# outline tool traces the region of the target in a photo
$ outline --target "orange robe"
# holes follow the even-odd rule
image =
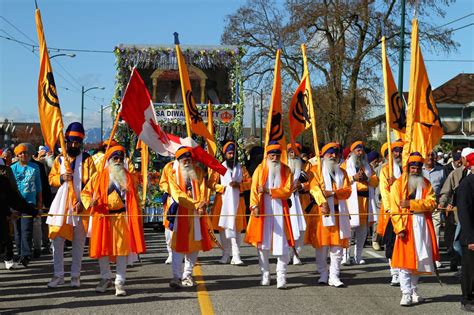
[[[258,206],[260,212],[258,218],[252,213],[250,217],[246,232],[245,242],[257,247],[263,242],[264,222],[265,218],[274,219],[263,215],[269,211],[266,211],[264,201],[264,194],[256,192],[259,186],[265,186],[268,178],[268,170],[266,166],[266,158],[256,169],[252,177],[252,182],[250,198],[250,209],[254,206]],[[281,180],[280,187],[270,189],[272,199],[281,199],[283,204],[284,224],[284,228],[288,245],[293,247],[295,245],[289,215],[289,208],[287,202],[292,193],[293,176],[289,167],[282,163],[281,164]]]
[[[73,240],[73,226],[69,224],[66,224],[66,216],[64,216],[64,222],[62,226],[57,226],[49,225],[49,238],[52,239],[56,238],[57,236],[62,237],[68,240]],[[84,187],[96,172],[94,161],[87,153],[80,153],[83,154],[82,167],[82,187]],[[61,187],[61,169],[60,156],[57,156],[54,162],[48,178],[49,180],[49,184],[53,187]],[[67,204],[74,205],[77,201],[76,195],[73,189],[69,189]],[[86,233],[88,229],[89,216],[82,216],[81,218]],[[70,163],[72,165],[76,158],[69,158]],[[87,212],[83,213],[87,215]],[[74,170],[72,170],[73,174]]]
[[[389,173],[389,163],[382,166],[379,176],[379,185],[381,197],[381,204],[380,211],[378,216],[377,233],[378,234],[383,237],[384,236],[386,227],[390,218],[390,213],[387,211],[390,211],[390,196]]]
[[[402,239],[397,236],[394,247],[391,263],[393,268],[401,268],[409,270],[416,273],[418,269],[418,261],[415,246],[415,242],[413,228],[413,216],[409,213],[423,213],[425,217],[430,236],[432,256],[435,261],[439,261],[439,255],[434,228],[431,216],[432,211],[436,208],[436,199],[435,194],[429,181],[424,178],[425,186],[423,189],[421,199],[410,199],[410,208],[400,208],[400,200],[405,199],[402,195],[402,180],[406,180],[406,174],[403,174],[400,178],[395,181],[391,188],[390,196],[391,218],[394,231],[397,235],[404,230],[406,236]]]
[[[171,195],[169,180],[170,180],[168,176],[173,173],[173,165],[174,161],[171,161],[166,164],[163,169],[162,172],[159,183],[160,190],[164,193],[168,193],[168,198],[165,204],[163,204],[163,224],[166,229],[169,229],[169,222],[167,219],[167,213],[169,208],[173,201]]]
[[[314,207],[310,213],[308,227],[306,232],[305,243],[310,244],[315,248],[320,248],[324,246],[340,246],[345,248],[349,248],[349,239],[340,239],[339,218],[341,218],[337,215],[335,217],[335,226],[324,226],[322,218],[322,209],[321,205],[326,202],[323,191],[326,190],[330,190],[335,192],[334,201],[335,206],[339,204],[339,201],[346,200],[351,195],[351,184],[346,173],[342,168],[341,171],[344,174],[343,187],[338,189],[335,182],[332,183],[332,187],[328,189],[325,186],[324,179],[320,172],[319,167],[316,166],[312,168],[313,176],[311,183],[311,193],[318,205]],[[339,214],[336,210],[335,214]]]
[[[180,253],[189,253],[201,250],[206,251],[211,250],[214,245],[211,237],[212,229],[208,216],[205,214],[199,218],[199,222],[202,240],[195,240],[195,230],[196,228],[194,219],[197,214],[197,207],[201,201],[206,201],[206,182],[203,171],[200,167],[194,166],[197,175],[197,179],[192,181],[193,196],[189,196],[186,191],[186,184],[183,177],[180,173],[179,166],[177,169],[171,168],[166,171],[168,180],[169,188],[172,198],[179,203],[171,244],[173,250]],[[174,163],[178,163],[176,160]]]
[[[223,230],[218,225],[221,212],[222,204],[222,196],[225,191],[225,186],[220,184],[220,175],[216,172],[212,172],[208,182],[208,188],[216,192],[213,206],[211,210],[212,217],[211,218],[212,225],[214,230]],[[235,219],[236,232],[240,232],[244,230],[247,226],[245,202],[243,195],[243,192],[250,190],[252,182],[252,180],[248,172],[244,166],[242,166],[242,181],[240,185],[240,194],[239,203],[237,211],[237,215]]]
[[[120,195],[115,190],[109,193],[109,176],[108,167],[102,171],[96,173],[88,183],[81,193],[81,199],[85,207],[90,208],[90,212],[92,216],[92,229],[89,252],[90,257],[96,259],[107,256],[111,257],[112,259],[116,256],[126,256],[132,253],[139,254],[145,252],[146,247],[144,237],[142,212],[140,208],[132,175],[127,170],[127,190],[125,196],[125,201],[123,201]],[[112,211],[122,209],[123,207],[127,210],[112,216],[107,216]],[[98,198],[96,205],[92,206],[90,204],[92,198]]]

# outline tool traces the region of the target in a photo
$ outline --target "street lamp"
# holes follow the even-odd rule
[[[245,88],[244,91],[247,91],[258,94],[260,97],[260,144],[263,148],[263,89],[260,90],[260,92],[256,90]]]
[[[81,110],[81,124],[84,125],[83,123],[84,109],[84,97],[85,93],[91,90],[96,89],[104,90],[106,88],[104,87],[93,87],[86,89],[82,85],[82,93]]]
[[[100,109],[101,117],[101,130],[100,141],[102,145],[103,139],[103,113],[104,109],[106,109],[112,107],[112,105],[105,106],[105,108],[102,104],[101,107],[101,111]]]

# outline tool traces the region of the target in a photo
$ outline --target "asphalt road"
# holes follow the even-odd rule
[[[99,270],[97,262],[88,258],[84,259],[81,289],[70,289],[68,274],[64,286],[50,290],[46,286],[52,275],[51,254],[32,261],[28,268],[23,267],[9,272],[0,262],[0,314],[18,313],[91,314],[156,314],[160,313],[179,314],[191,314],[208,313],[202,308],[206,306],[218,314],[365,314],[397,314],[401,313],[436,314],[462,314],[460,307],[460,288],[459,281],[448,268],[441,268],[442,287],[433,276],[422,277],[419,286],[420,294],[426,298],[426,303],[406,308],[399,306],[401,295],[400,288],[389,286],[390,276],[383,252],[376,252],[367,247],[364,251],[367,265],[342,267],[341,279],[346,285],[345,289],[317,285],[318,276],[315,271],[314,250],[307,245],[302,254],[304,265],[298,266],[290,265],[288,269],[288,290],[277,290],[275,278],[275,259],[271,259],[272,285],[264,288],[259,285],[260,275],[255,249],[247,245],[243,246],[243,259],[248,265],[244,267],[218,264],[220,249],[200,254],[199,262],[203,276],[203,286],[175,291],[168,286],[171,276],[171,266],[163,264],[166,257],[163,234],[146,229],[148,252],[142,256],[142,262],[128,269],[126,288],[128,295],[124,297],[115,297],[113,288],[103,294],[97,294],[94,289],[99,279]],[[70,252],[66,252],[66,272],[69,272]]]

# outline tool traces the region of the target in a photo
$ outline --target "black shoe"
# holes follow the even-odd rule
[[[35,249],[33,252],[33,253],[32,257],[35,258],[39,258],[41,255],[41,249]]]
[[[461,304],[461,310],[468,312],[474,312],[474,304]]]
[[[25,267],[27,267],[30,261],[30,258],[27,256],[20,256],[19,260],[19,264],[20,263]]]
[[[457,264],[450,264],[450,270],[451,272],[455,272],[459,269],[458,268]]]

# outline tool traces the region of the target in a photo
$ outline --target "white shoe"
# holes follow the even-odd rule
[[[390,285],[393,286],[400,286],[399,276],[398,274],[394,274],[393,276],[392,274],[392,279]]]
[[[80,278],[78,277],[71,277],[71,281],[70,286],[73,288],[80,288]]]
[[[230,256],[228,255],[223,255],[221,259],[219,261],[220,264],[229,264],[230,262]]]
[[[18,267],[18,263],[14,262],[16,261],[10,260],[8,261],[4,261],[5,265],[5,268],[8,270],[12,270],[17,268]]]
[[[344,287],[344,283],[341,281],[340,280],[340,279],[335,277],[331,277],[330,279],[329,277],[329,281],[328,283],[329,285],[337,288]]]
[[[294,255],[293,258],[293,265],[303,265],[302,260],[301,262],[300,258],[297,257],[299,256]]]
[[[277,277],[277,289],[286,289],[287,287],[286,277],[283,275],[281,275]]]
[[[49,283],[46,285],[50,288],[55,288],[60,285],[63,285],[65,283],[64,278],[65,277],[61,277],[53,276],[53,277]]]
[[[268,272],[264,272],[262,275],[261,285],[264,286],[269,286],[270,284],[270,273]]]
[[[126,296],[126,291],[124,289],[124,283],[122,282],[115,282],[115,287],[116,291],[115,295],[118,296]]]
[[[349,266],[351,265],[351,261],[350,257],[348,258],[349,257],[345,257],[343,256],[341,263],[341,265],[345,266]]]
[[[373,242],[372,243],[372,248],[376,251],[380,251],[381,249],[381,248],[380,244],[376,241],[375,241]]]
[[[169,285],[172,289],[173,288],[177,289],[182,288],[182,283],[181,279],[177,278],[173,278],[170,282]]]
[[[443,265],[442,264],[440,261],[435,261],[436,267],[438,269],[442,268]]]
[[[186,277],[186,278],[182,280],[182,285],[185,287],[192,287],[196,285],[195,281],[193,280],[192,276],[190,276]]]
[[[109,279],[101,279],[101,280],[97,286],[95,290],[95,291],[99,293],[103,293],[107,291],[108,288],[112,287],[112,281]]]
[[[367,262],[363,259],[358,260],[360,261],[355,260],[355,264],[360,265],[365,265],[366,263]]]
[[[417,294],[417,292],[415,292],[411,295],[412,303],[415,304],[422,303],[424,302],[424,298]]]
[[[169,255],[165,262],[165,264],[171,264],[172,262],[172,257],[173,256]]]
[[[238,257],[234,256],[231,261],[230,264],[233,265],[241,266],[245,266],[245,263],[239,258],[241,257]]]
[[[401,306],[408,306],[412,305],[412,296],[409,294],[403,294],[400,303]]]

